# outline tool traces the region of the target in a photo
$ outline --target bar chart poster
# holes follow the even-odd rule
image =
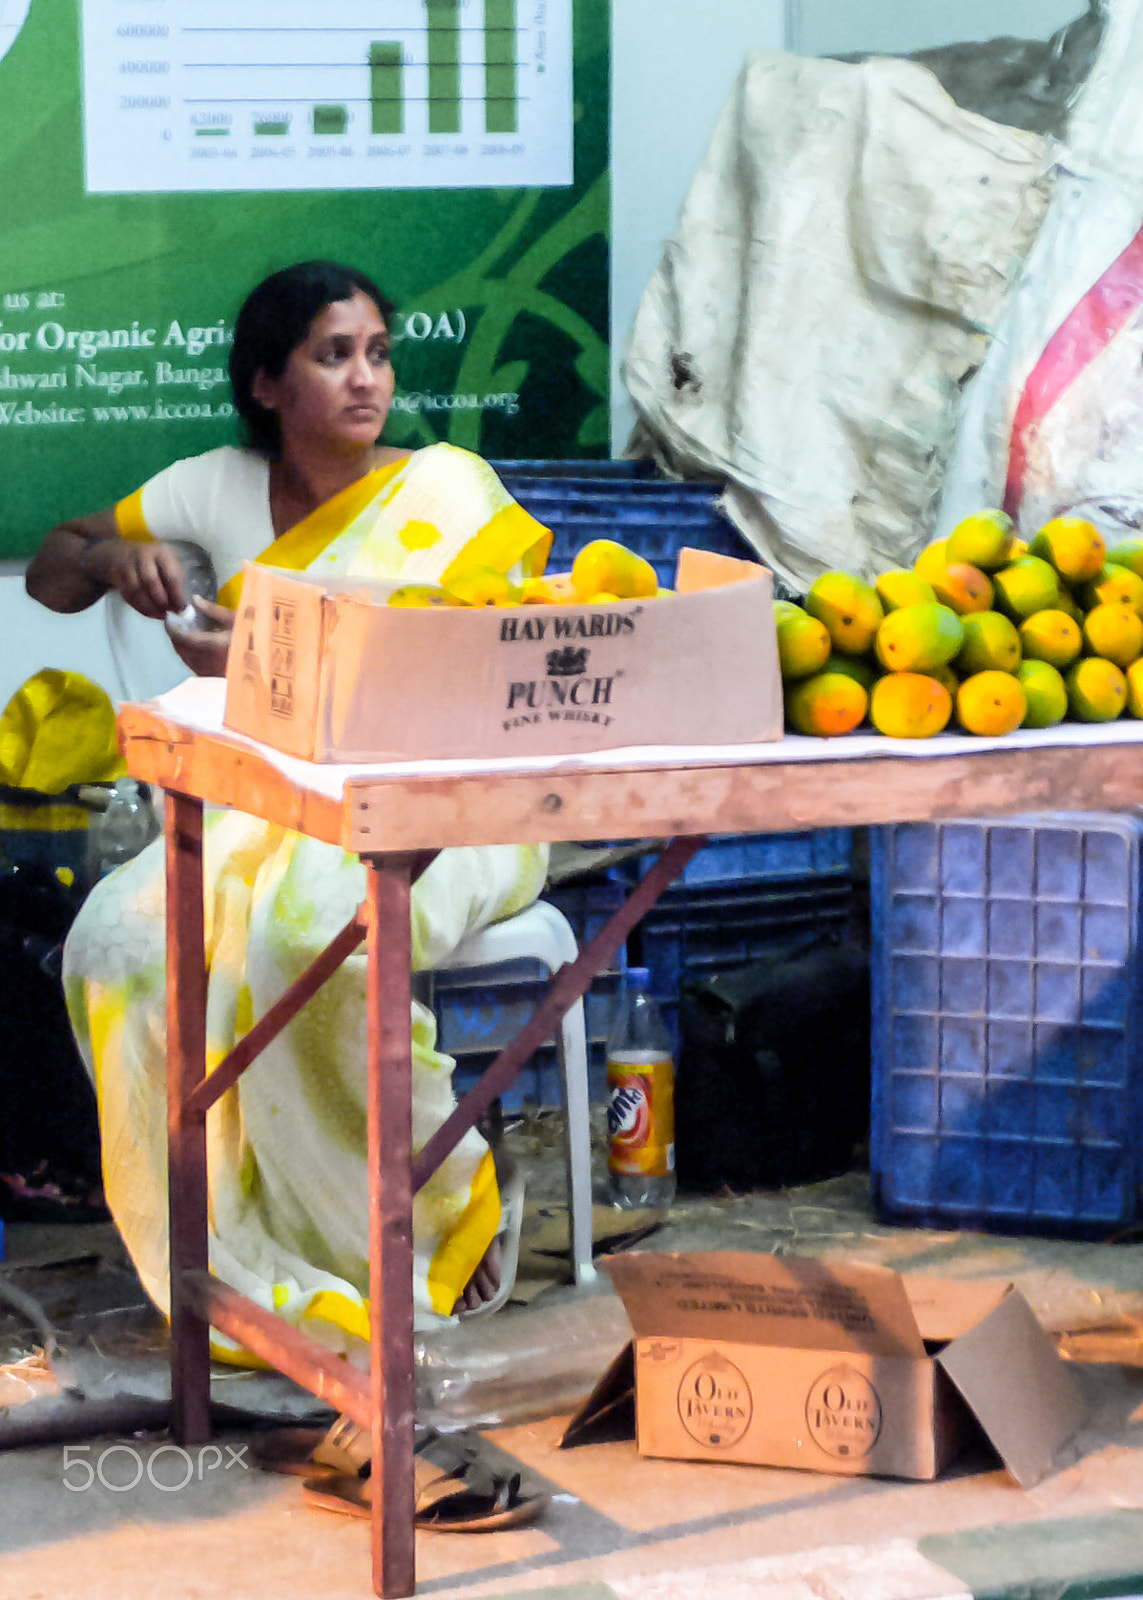
[[[573,62],[571,8],[567,0],[336,0],[318,9],[308,0],[82,0],[86,183],[89,193],[158,193],[308,189],[489,187],[503,185],[568,185],[572,182]]]
[[[610,0],[323,0],[23,0],[0,0],[0,558],[27,557],[54,523],[113,504],[175,459],[244,440],[230,394],[227,367],[235,316],[245,296],[266,274],[307,258],[335,259],[367,272],[397,305],[391,323],[395,391],[382,441],[411,448],[443,441],[495,458],[606,456],[609,438]]]

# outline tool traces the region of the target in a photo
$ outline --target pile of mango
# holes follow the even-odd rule
[[[984,510],[960,522],[947,539],[928,545],[911,569],[890,569],[873,586],[844,571],[828,571],[815,582],[802,605],[774,602],[788,726],[806,735],[831,736],[851,732],[867,719],[880,733],[897,738],[929,738],[950,726],[981,736],[1001,736],[1021,727],[1048,728],[1067,718],[1095,723],[1112,721],[1124,712],[1143,718],[1143,538],[1131,538],[1108,549],[1099,530],[1084,518],[1063,515],[1046,523],[1028,544],[1017,538],[1012,522],[1001,510]]]
[[[408,585],[393,592],[387,604],[394,606],[509,607],[532,604],[600,604],[624,600],[655,598],[673,592],[659,587],[657,575],[650,563],[618,541],[597,539],[581,547],[569,572],[526,578],[519,585],[494,568],[477,565],[447,572],[440,586]]]

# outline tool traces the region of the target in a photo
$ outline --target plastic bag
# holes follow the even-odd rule
[[[554,1295],[524,1310],[501,1313],[491,1318],[474,1317],[419,1336],[416,1342],[416,1404],[418,1420],[441,1431],[513,1424],[574,1410],[590,1393],[605,1370],[631,1336],[631,1327],[621,1301],[605,1277],[592,1290],[580,1289]]]
[[[0,783],[53,795],[77,784],[111,781],[126,770],[117,746],[115,710],[105,690],[80,673],[45,668],[30,678],[17,690],[0,713]]]
[[[1096,62],[1071,116],[1056,189],[1046,218],[980,373],[966,391],[964,412],[946,478],[936,532],[942,535],[973,510],[1002,502],[1027,538],[1051,517],[1078,506],[1125,505],[1143,496],[1143,121],[1138,114],[1138,84],[1143,73],[1143,0],[1109,0],[1107,26]]]
[[[714,474],[728,480],[723,504],[769,566],[800,589],[829,566],[871,575],[911,560],[929,536],[957,426],[962,386],[978,368],[1051,195],[1052,147],[1038,136],[998,125],[958,108],[929,72],[910,62],[880,59],[857,66],[762,52],[748,58],[638,312],[624,363],[624,377],[641,419],[628,453],[650,453],[684,475]]]

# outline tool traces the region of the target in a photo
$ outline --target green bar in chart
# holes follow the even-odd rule
[[[284,120],[255,120],[253,132],[257,136],[283,137],[288,135],[290,130],[289,122]]]
[[[509,134],[518,132],[517,37],[517,0],[485,0],[484,52],[485,56],[485,128],[489,134]]]
[[[222,126],[211,126],[209,127],[199,127],[194,130],[196,137],[223,137],[228,136],[230,131],[228,127]]]
[[[404,131],[403,68],[403,52],[400,43],[372,42],[369,49],[371,130],[374,135],[397,135]]]
[[[345,105],[328,104],[330,105],[314,105],[312,116],[312,128],[315,136],[341,136],[346,134],[348,127],[348,115]]]
[[[454,134],[460,132],[460,39],[459,18],[460,0],[425,0],[427,17],[428,59],[428,129],[431,134]]]

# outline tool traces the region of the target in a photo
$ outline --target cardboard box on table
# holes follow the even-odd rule
[[[903,1278],[889,1270],[802,1258],[730,1253],[675,1254],[643,1253],[617,1256],[607,1263],[636,1335],[570,1424],[562,1442],[569,1447],[599,1437],[630,1437],[630,1394],[634,1381],[635,1434],[641,1455],[804,1468],[832,1473],[934,1479],[980,1429],[1021,1486],[1039,1481],[1083,1419],[1077,1382],[1021,1293],[1007,1285]]]
[[[758,564],[684,548],[678,557],[677,592],[671,597],[594,605],[534,605],[502,608],[388,607],[394,585],[353,578],[310,577],[248,562],[228,663],[225,726],[295,756],[320,762],[553,755],[637,745],[709,745],[770,741],[782,737],[782,703],[769,570]]]

